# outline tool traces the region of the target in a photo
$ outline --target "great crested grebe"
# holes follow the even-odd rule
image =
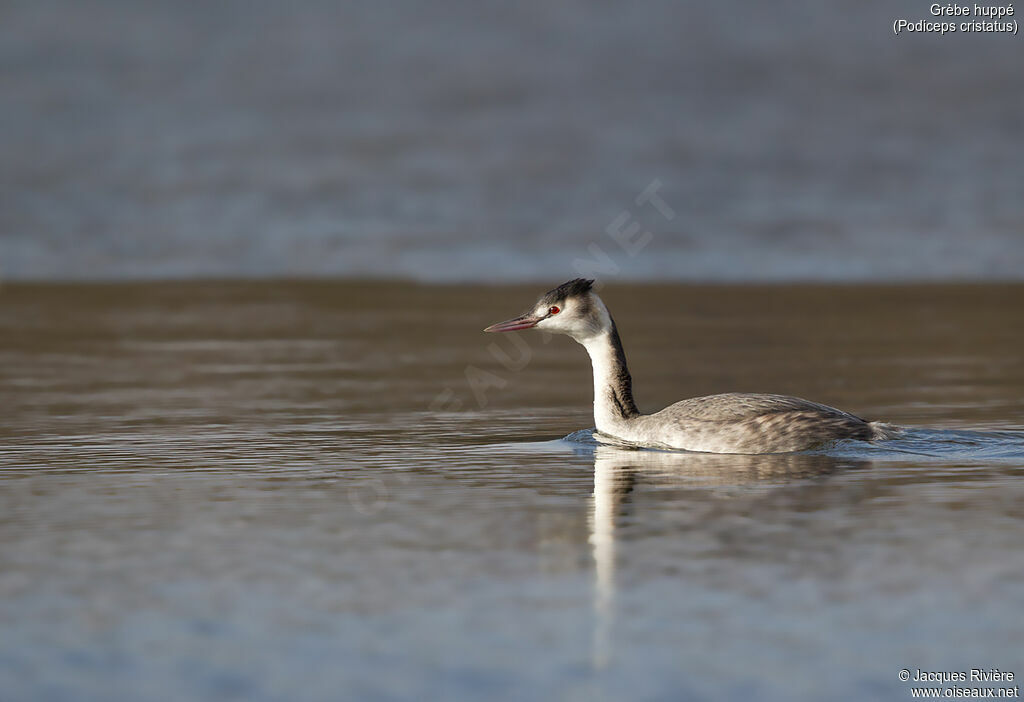
[[[534,328],[570,336],[587,350],[593,365],[595,425],[600,433],[629,444],[704,452],[749,454],[787,452],[806,450],[840,439],[876,440],[894,437],[896,428],[877,422],[870,422],[835,408],[794,397],[773,394],[729,393],[683,400],[652,414],[641,414],[633,399],[631,378],[616,326],[604,303],[592,289],[593,281],[581,278],[569,281],[543,295],[528,313],[486,328],[485,332],[505,332]]]

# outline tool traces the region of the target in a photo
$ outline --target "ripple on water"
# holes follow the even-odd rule
[[[0,382],[6,410],[0,436],[0,627],[18,635],[0,638],[0,688],[13,697],[100,700],[127,690],[142,700],[158,689],[175,698],[324,699],[353,688],[368,697],[529,698],[661,698],[690,692],[696,698],[768,699],[898,698],[898,667],[1014,666],[1023,647],[1024,567],[1017,553],[1024,534],[1024,432],[963,430],[1004,424],[1019,415],[1022,380],[1007,370],[996,388],[988,384],[990,363],[1020,354],[1016,327],[986,337],[975,304],[957,305],[961,292],[926,291],[909,302],[892,290],[825,291],[845,320],[835,339],[807,325],[819,297],[773,289],[756,293],[769,303],[752,314],[747,291],[664,289],[659,293],[680,303],[651,309],[648,288],[619,291],[635,335],[672,345],[674,356],[637,352],[637,383],[655,404],[732,385],[787,390],[913,427],[897,439],[873,444],[846,441],[818,452],[752,456],[630,449],[598,442],[590,426],[588,368],[564,346],[536,344],[530,368],[501,374],[481,404],[467,385],[465,368],[489,362],[476,319],[467,331],[465,290],[376,287],[371,295],[341,287],[228,286],[238,298],[288,298],[274,312],[238,313],[213,284],[161,292],[51,293],[55,301],[8,318],[17,296],[0,308]],[[980,306],[1008,317],[1020,304],[994,289]],[[500,308],[509,294],[480,287],[473,296]],[[949,353],[966,339],[987,339],[974,353]],[[447,388],[462,406],[430,409]],[[937,315],[957,322],[937,330],[926,322]],[[957,357],[957,374],[944,373],[946,355]],[[45,318],[47,309],[67,310],[68,318]],[[923,429],[935,417],[955,424]],[[414,327],[427,310],[432,324]]]

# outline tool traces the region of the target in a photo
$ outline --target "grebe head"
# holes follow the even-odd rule
[[[518,317],[487,327],[484,332],[504,332],[535,328],[554,333],[565,334],[580,342],[611,329],[612,321],[604,304],[592,290],[593,280],[579,278],[567,282],[541,296],[529,311]]]

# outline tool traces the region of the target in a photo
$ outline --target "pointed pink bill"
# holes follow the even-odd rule
[[[522,316],[492,325],[483,330],[486,332],[507,332],[528,329],[536,326],[541,320],[531,314],[527,314]]]

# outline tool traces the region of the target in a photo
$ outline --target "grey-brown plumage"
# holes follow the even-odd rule
[[[592,281],[576,278],[543,295],[528,314],[490,327],[485,331],[510,331],[535,327],[568,335],[585,347],[592,360],[594,375],[594,407],[596,427],[601,434],[625,443],[719,453],[771,453],[807,450],[841,439],[879,440],[895,435],[897,428],[864,419],[835,408],[794,397],[769,394],[729,393],[683,400],[653,414],[645,415],[639,412],[633,399],[632,383],[618,331],[604,303],[592,290]]]
[[[660,427],[672,427],[666,434],[674,438],[673,443],[702,447],[696,450],[730,453],[768,453],[807,450],[841,439],[874,440],[887,437],[890,433],[886,427],[832,407],[790,396],[746,393],[728,393],[684,400],[653,414],[641,417],[641,425],[636,428],[656,442]]]

